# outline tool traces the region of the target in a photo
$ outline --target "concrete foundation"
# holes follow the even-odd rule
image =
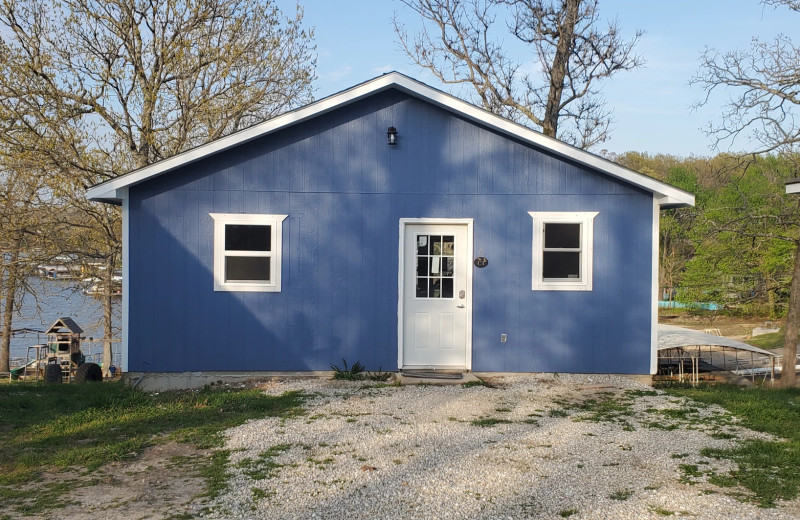
[[[122,379],[128,385],[146,392],[192,389],[201,388],[207,385],[228,384],[242,384],[257,381],[267,381],[277,379],[332,378],[333,371],[302,371],[298,372],[189,372],[175,373],[153,372],[129,372],[123,374]]]
[[[333,371],[297,371],[295,372],[191,372],[175,373],[153,372],[130,372],[122,374],[122,379],[126,384],[142,391],[153,392],[202,388],[207,385],[230,384],[242,384],[258,381],[268,381],[278,379],[308,379],[319,378],[332,379]],[[399,381],[403,385],[423,384],[438,385],[448,385],[461,384],[477,380],[482,377],[491,378],[501,377],[507,375],[523,375],[519,373],[497,372],[485,372],[477,373],[465,372],[461,379],[449,379],[405,377],[400,373],[393,373],[388,383]],[[645,385],[652,386],[653,380],[651,375],[641,375],[619,374],[619,376],[633,379]]]

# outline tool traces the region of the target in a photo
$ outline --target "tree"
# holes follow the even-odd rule
[[[702,54],[700,71],[692,81],[704,89],[705,97],[697,105],[703,105],[722,89],[730,98],[723,110],[721,123],[709,125],[707,132],[717,147],[727,143],[730,147],[738,145],[739,139],[748,136],[756,149],[750,151],[754,155],[772,152],[790,154],[795,151],[800,143],[800,58],[800,50],[788,36],[780,35],[770,42],[753,39],[749,50],[721,52],[710,47]],[[795,365],[798,336],[800,332],[800,254],[796,251],[800,243],[795,228],[794,238],[795,254],[789,308],[787,317],[781,385],[790,388],[796,384]],[[800,0],[764,0],[762,4],[776,8],[785,7],[800,13]]]
[[[300,8],[292,19],[285,18],[271,0],[67,0],[54,4],[43,0],[14,0],[0,4],[0,107],[28,136],[23,140],[0,132],[0,141],[38,157],[42,168],[49,171],[48,186],[55,197],[68,201],[74,230],[63,240],[67,248],[83,256],[103,259],[108,277],[120,261],[119,211],[84,200],[84,188],[259,122],[310,100],[315,65],[313,32],[303,28]],[[105,285],[105,337],[111,338],[111,279]],[[109,344],[103,349],[106,368],[111,361]]]
[[[0,371],[8,371],[10,367],[10,346],[13,318],[25,294],[32,294],[28,279],[40,263],[48,262],[55,250],[51,241],[52,233],[64,224],[57,219],[58,213],[52,211],[53,197],[46,187],[45,176],[31,156],[13,151],[7,147],[0,145],[0,344]],[[0,131],[13,132],[7,125],[2,125]]]
[[[613,21],[603,30],[599,29],[598,0],[400,0],[424,19],[425,27],[411,38],[395,16],[394,25],[402,47],[416,64],[428,70],[444,84],[472,86],[485,109],[526,124],[541,128],[544,134],[583,148],[589,148],[608,139],[611,115],[599,93],[600,83],[618,72],[639,67],[645,62],[632,51],[642,33],[638,30],[630,41],[622,40],[617,22]],[[508,12],[507,28],[519,42],[529,47],[534,56],[530,64],[517,63],[504,49],[504,43],[495,36],[497,11]]]

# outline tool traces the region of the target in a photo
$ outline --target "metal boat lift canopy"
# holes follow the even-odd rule
[[[725,370],[729,370],[740,375],[746,374],[754,377],[756,373],[770,374],[774,378],[776,360],[779,356],[773,353],[746,343],[717,335],[670,325],[658,324],[658,353],[659,363],[663,360],[674,362],[683,377],[683,360],[691,360],[692,368],[692,382],[697,383],[699,379],[699,368],[701,359],[710,365]],[[749,353],[749,357],[745,354],[744,359],[740,358],[740,353]],[[760,362],[756,364],[756,355]]]

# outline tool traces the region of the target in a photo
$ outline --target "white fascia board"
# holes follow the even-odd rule
[[[106,199],[119,200],[121,195],[118,189],[136,184],[170,170],[196,161],[224,150],[260,137],[352,103],[362,98],[390,88],[395,88],[422,99],[512,137],[546,149],[557,155],[600,171],[650,192],[660,201],[672,207],[694,205],[694,195],[623,167],[605,159],[542,134],[396,72],[391,72],[260,124],[211,142],[93,187],[87,191],[87,197],[93,200]]]

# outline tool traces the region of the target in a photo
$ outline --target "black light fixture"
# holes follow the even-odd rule
[[[397,144],[397,130],[394,126],[390,126],[387,131],[387,135],[388,143],[391,147],[392,146]]]

